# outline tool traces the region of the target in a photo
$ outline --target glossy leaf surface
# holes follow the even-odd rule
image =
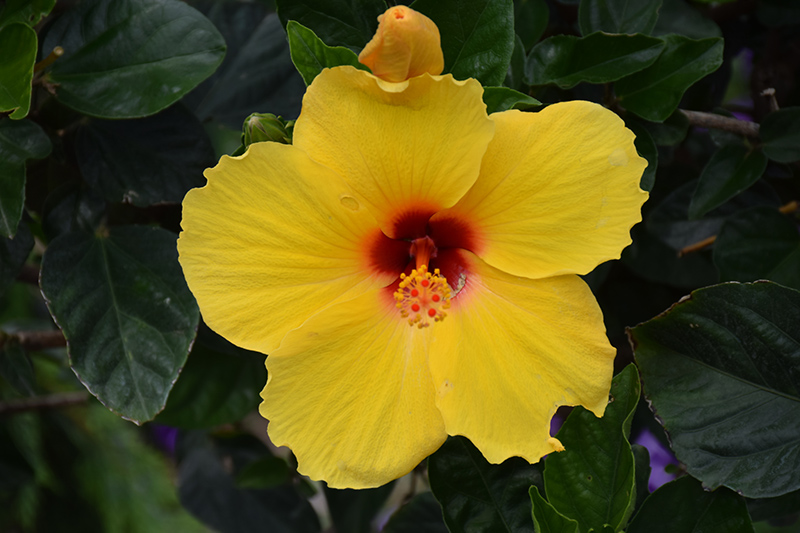
[[[171,105],[213,73],[225,55],[225,42],[214,26],[202,14],[179,0],[91,0],[81,3],[77,9],[70,10],[53,24],[44,41],[43,50],[50,50],[58,44],[66,51],[52,66],[47,76],[48,82],[57,85],[57,96],[62,103],[87,115],[105,118],[133,118],[151,115]]]
[[[583,0],[579,6],[579,23],[582,35],[587,35],[597,31],[616,34],[632,34],[636,33],[649,34],[655,26],[658,19],[658,13],[661,6],[661,0],[653,0],[644,2],[639,0]]]
[[[0,63],[0,113],[11,111],[10,117],[16,120],[24,118],[29,112],[31,100],[31,84],[37,49],[37,36],[34,30],[24,23],[14,23],[0,28],[0,47],[4,59]]]
[[[654,63],[647,68],[620,80],[615,85],[615,91],[622,106],[647,120],[658,122],[664,121],[675,111],[685,91],[696,82],[717,69],[722,63],[723,40],[718,38],[695,40],[679,35],[668,35],[663,37],[666,47]]]
[[[51,11],[57,0],[7,0],[0,9],[0,28],[9,24],[17,22],[25,23],[30,26],[35,26],[45,16]]]
[[[160,228],[131,226],[111,228],[107,236],[82,233],[70,233],[62,235],[50,243],[42,262],[41,287],[51,313],[67,339],[71,366],[86,388],[111,410],[130,420],[138,423],[152,419],[163,407],[195,337],[199,314],[195,301],[187,287],[177,260],[176,235]]]
[[[350,49],[343,47],[329,47],[317,37],[314,32],[295,21],[289,21],[286,27],[291,54],[292,61],[308,86],[323,69],[343,65],[350,65],[363,70],[369,70],[367,67],[358,62],[358,56]]]
[[[567,35],[559,35],[548,38],[535,46],[528,56],[526,68],[526,82],[531,85],[542,85],[553,84],[566,90],[582,82],[595,83],[605,83],[615,81],[646,68],[654,63],[664,47],[664,43],[659,39],[640,35],[612,35],[599,32],[581,38]]]
[[[378,16],[384,12],[388,5],[381,0],[276,0],[277,11],[284,28],[291,19],[312,30],[328,46],[345,46],[355,51],[360,51],[373,36],[378,26]]]
[[[495,112],[499,112],[511,109],[528,109],[541,106],[541,102],[533,98],[528,95],[506,87],[484,87],[483,100],[487,107],[487,113],[490,114]]]
[[[723,281],[754,281],[760,279],[767,279],[800,290],[800,237],[796,223],[776,209],[768,207],[758,207],[735,214],[725,221],[714,244],[713,258]]]
[[[633,510],[634,498],[634,458],[628,439],[632,416],[639,399],[640,390],[637,369],[630,364],[612,381],[610,402],[603,417],[598,419],[595,415],[581,407],[576,407],[565,422],[557,436],[564,446],[566,451],[549,455],[545,460],[544,478],[546,495],[551,505],[560,513],[577,521],[581,532],[588,533],[590,529],[600,530],[606,523],[615,528],[622,528]]]
[[[630,334],[648,398],[669,435],[677,458],[688,466],[688,472],[713,489],[723,484],[749,497],[772,497],[800,488],[800,480],[793,474],[800,466],[800,427],[795,423],[800,417],[800,335],[796,326],[800,317],[800,293],[770,282],[749,284],[728,283],[697,290],[662,315],[632,329]]]
[[[15,234],[21,217],[24,203],[25,193],[26,161],[30,159],[41,159],[48,156],[52,148],[50,140],[41,128],[36,124],[30,121],[13,121],[6,118],[0,120],[0,236],[11,237]]]
[[[778,110],[767,115],[761,123],[759,135],[763,143],[763,152],[772,160],[784,163],[788,163],[800,160],[800,107],[793,107]]]
[[[452,73],[456,79],[476,78],[485,86],[498,86],[503,83],[513,54],[515,40],[514,25],[514,8],[512,0],[415,0],[410,7],[428,16],[439,28],[444,59],[444,73]]]
[[[249,413],[256,410],[260,401],[259,394],[266,382],[265,356],[236,347],[201,325],[198,336],[186,363],[169,395],[165,408],[155,420],[160,423],[181,428],[208,428],[240,420]]]
[[[432,491],[442,506],[445,521],[451,533],[474,531],[481,528],[495,532],[516,532],[534,531],[531,520],[528,490],[531,485],[541,485],[541,474],[538,466],[530,464],[520,458],[512,458],[499,465],[489,464],[480,452],[465,437],[451,437],[429,459],[428,468]]]
[[[540,495],[539,490],[536,486],[532,486],[529,492],[532,504],[532,514],[535,533],[578,533],[579,529],[578,522],[561,514],[548,502]]]
[[[754,184],[762,175],[767,165],[767,159],[760,150],[748,151],[742,144],[725,145],[714,153],[709,161],[703,169],[689,207],[688,215],[692,219],[697,219],[739,194]]]
[[[687,475],[660,487],[648,498],[627,529],[626,533],[694,533],[702,531],[708,533],[752,533],[753,529],[743,498],[729,490],[722,488],[712,492],[705,492],[698,481]]]
[[[79,129],[76,139],[76,155],[84,178],[96,189],[102,191],[106,199],[113,202],[125,202],[140,206],[147,206],[160,203],[180,203],[190,188],[204,186],[203,170],[215,164],[214,153],[207,135],[203,127],[193,114],[180,105],[176,105],[156,115],[138,120],[118,121],[92,119]]]

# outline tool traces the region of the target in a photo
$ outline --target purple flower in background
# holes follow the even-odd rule
[[[173,427],[152,423],[150,425],[150,429],[153,440],[158,447],[170,457],[174,457],[178,433],[178,429]]]
[[[676,478],[676,472],[668,472],[666,468],[670,465],[677,467],[679,463],[672,453],[670,449],[662,445],[652,432],[645,428],[640,431],[633,442],[647,448],[650,455],[651,472],[648,485],[651,492],[655,490],[662,485]]]

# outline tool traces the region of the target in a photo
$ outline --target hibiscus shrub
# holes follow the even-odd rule
[[[621,0],[81,0],[6,0],[0,11],[0,531],[551,532],[790,532],[800,528],[800,7],[791,1]],[[381,16],[393,4],[404,4],[428,18],[415,19],[413,47]],[[411,328],[387,329],[382,316],[395,302]],[[376,368],[363,360],[373,344],[385,357]],[[405,167],[380,155],[395,148],[411,161]],[[391,219],[408,199],[415,208],[401,223]],[[405,120],[410,108],[430,110],[427,121]],[[545,133],[522,140],[519,123]],[[509,186],[522,174],[542,187]],[[466,384],[473,386],[469,402],[454,403]],[[369,263],[366,278],[348,268]],[[501,207],[487,216],[489,199]]]

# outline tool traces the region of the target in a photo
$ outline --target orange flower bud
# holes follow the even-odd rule
[[[390,82],[400,82],[427,72],[433,75],[440,75],[444,66],[443,54],[441,48],[439,31],[434,22],[424,15],[405,6],[399,5],[390,8],[382,15],[378,17],[379,26],[375,35],[359,55],[359,61],[370,68],[374,75]]]

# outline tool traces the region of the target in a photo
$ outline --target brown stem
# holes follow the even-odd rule
[[[64,54],[64,49],[60,46],[56,46],[47,57],[43,59],[34,65],[34,72],[37,73],[49,66]]]
[[[678,253],[678,257],[681,257],[687,254],[701,250],[711,245],[715,242],[717,235],[712,235],[712,236],[682,248]],[[778,211],[783,214],[790,214],[800,210],[800,203],[797,201],[792,201],[778,208]]]
[[[749,137],[757,137],[759,133],[759,124],[752,122],[737,119],[711,113],[685,110],[680,110],[688,119],[690,124],[699,127],[717,129],[731,132]]]
[[[19,399],[0,402],[0,416],[13,414],[23,412],[47,409],[54,409],[82,404],[88,401],[90,395],[85,391],[78,391],[74,392],[60,393],[50,395]]]
[[[51,348],[62,347],[66,346],[66,340],[60,330],[49,330],[47,331],[24,331],[13,333],[8,333],[0,331],[0,350],[4,347],[6,343],[16,341],[24,349],[28,351],[36,351]]]

